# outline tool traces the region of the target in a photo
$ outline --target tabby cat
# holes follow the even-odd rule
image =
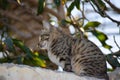
[[[99,78],[107,80],[110,80],[108,79],[106,63],[105,57],[98,47],[93,43],[87,39],[85,38],[79,38],[81,39],[76,38],[64,33],[64,32],[57,28],[53,28],[49,30],[45,30],[41,31],[40,42],[39,44],[41,49],[47,49],[48,53],[48,56],[53,63],[57,64],[57,65],[62,67],[64,71],[73,72],[78,75],[81,76],[87,76]]]

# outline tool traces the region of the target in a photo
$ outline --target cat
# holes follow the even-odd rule
[[[64,71],[71,72],[72,72],[80,76],[87,76],[99,78],[107,80],[109,80],[107,73],[106,61],[105,56],[101,51],[94,43],[90,41],[86,38],[80,38],[74,37],[70,35],[66,34],[61,30],[58,28],[53,27],[49,30],[42,30],[40,33],[40,40],[39,45],[41,49],[47,49],[48,53],[48,56],[51,61],[57,65],[62,67]]]

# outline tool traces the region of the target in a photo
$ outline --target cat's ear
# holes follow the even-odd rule
[[[42,21],[44,29],[49,32],[51,32],[53,30],[53,26],[47,21],[44,20]]]

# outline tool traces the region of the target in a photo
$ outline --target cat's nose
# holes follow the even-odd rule
[[[45,48],[46,46],[46,44],[47,43],[43,42],[39,44],[40,49],[41,48]]]
[[[43,47],[41,43],[38,43],[38,47],[42,48]]]
[[[39,45],[41,49],[42,48],[45,46],[42,44]]]

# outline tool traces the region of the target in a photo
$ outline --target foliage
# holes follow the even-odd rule
[[[102,46],[108,49],[109,49],[113,48],[105,42],[108,38],[104,33],[99,31],[94,28],[97,27],[102,23],[94,21],[93,22],[89,22],[84,26],[84,30],[89,31],[96,37],[97,37],[97,38],[102,44]],[[91,30],[91,28],[92,28],[92,29]]]
[[[39,6],[38,4],[37,15],[38,15],[43,12],[44,4],[45,0],[39,0],[38,2]]]
[[[0,41],[1,48],[0,49],[0,53],[1,51],[4,57],[0,58],[0,62],[3,63],[7,62],[11,63],[12,62],[20,64],[25,64],[29,65],[34,66],[46,67],[46,64],[45,59],[39,58],[43,56],[44,58],[44,56],[35,52],[32,52],[27,46],[26,47],[22,41],[9,37],[6,37],[1,35],[2,37]]]
[[[33,66],[38,66],[45,67],[48,65],[47,61],[49,61],[47,57],[42,54],[44,54],[41,50],[41,52],[35,48],[30,49],[30,44],[33,44],[37,46],[37,40],[34,43],[32,39],[36,39],[39,35],[40,34],[36,32],[39,30],[44,26],[42,23],[42,21],[46,21],[50,24],[53,22],[59,26],[60,26],[63,28],[67,27],[71,25],[80,33],[82,28],[84,31],[83,33],[89,32],[93,34],[100,42],[104,48],[106,48],[110,50],[112,47],[108,44],[106,42],[107,38],[108,39],[107,35],[102,32],[97,30],[97,29],[101,23],[97,21],[91,21],[87,19],[85,13],[84,9],[85,3],[90,3],[95,12],[99,14],[102,18],[103,17],[110,19],[113,22],[117,23],[119,26],[120,22],[120,21],[115,20],[110,16],[107,13],[108,10],[106,5],[109,5],[115,12],[120,13],[120,9],[118,8],[108,0],[102,1],[104,0],[72,0],[74,1],[66,0],[53,0],[53,2],[50,0],[52,2],[47,2],[47,0],[27,0],[23,1],[17,0],[12,1],[8,0],[1,0],[0,3],[0,48],[0,52],[2,52],[3,56],[0,60],[1,63],[6,62],[12,62],[21,64],[25,64]],[[117,54],[119,53],[115,54],[116,57],[115,58],[113,54],[106,55],[107,60],[114,69],[120,66],[120,64],[118,61],[119,55]],[[72,11],[73,11],[75,7],[81,14],[82,15],[77,18],[76,18],[72,15]],[[66,17],[65,15],[64,8],[66,9],[67,13]],[[52,17],[54,17],[58,19],[56,20],[52,19]],[[85,21],[87,22],[85,25]],[[32,41],[32,42],[30,41],[31,39]],[[29,24],[28,22],[29,20]],[[27,43],[27,47],[26,45]]]

